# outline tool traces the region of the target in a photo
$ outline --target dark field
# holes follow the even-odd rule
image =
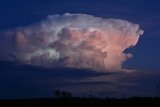
[[[0,100],[0,107],[6,107],[4,106],[15,107],[41,107],[39,106],[46,107],[58,107],[56,106],[65,107],[75,107],[79,106],[83,107],[88,106],[95,106],[100,107],[105,106],[105,107],[109,106],[109,107],[126,106],[131,107],[142,106],[159,107],[160,105],[160,98],[153,97],[155,98],[149,97],[134,97],[130,98],[120,98],[122,99],[108,98],[103,99],[95,98],[51,98],[29,99],[16,99]]]

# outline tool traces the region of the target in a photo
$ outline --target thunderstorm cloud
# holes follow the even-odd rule
[[[140,29],[138,24],[134,24],[125,20],[117,19],[104,19],[99,17],[95,17],[91,15],[81,14],[71,14],[67,13],[62,15],[51,15],[47,17],[48,18],[32,25],[23,27],[18,27],[14,29],[8,30],[1,32],[0,41],[0,46],[1,50],[0,59],[3,60],[13,60],[22,63],[46,67],[64,67],[83,68],[92,69],[98,71],[113,71],[122,70],[122,63],[133,56],[131,53],[124,53],[124,50],[131,47],[136,45],[139,39],[140,35],[143,35],[143,30]]]

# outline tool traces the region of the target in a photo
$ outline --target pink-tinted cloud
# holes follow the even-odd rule
[[[132,54],[128,53],[124,53],[124,50],[132,46],[136,45],[139,39],[140,35],[144,33],[140,28],[139,30],[139,25],[131,23],[127,21],[118,19],[104,19],[90,15],[82,14],[69,14],[67,13],[63,15],[50,15],[47,19],[42,21],[39,23],[30,26],[24,27],[20,27],[6,32],[1,36],[0,43],[4,46],[3,50],[5,54],[1,54],[1,57],[9,59],[9,54],[13,54],[17,56],[14,60],[18,57],[22,63],[26,63],[30,64],[43,66],[48,67],[54,67],[58,66],[63,67],[87,68],[99,71],[117,71],[122,69],[121,66],[124,61],[133,56]]]

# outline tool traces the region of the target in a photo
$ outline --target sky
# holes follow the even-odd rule
[[[81,15],[76,17],[87,17],[93,20],[100,20],[96,18],[99,17],[107,20],[103,21],[112,25],[112,21],[108,21],[108,19],[119,19],[126,20],[132,23],[136,23],[144,32],[140,37],[137,44],[133,47],[125,49],[125,52],[133,54],[133,56],[127,60],[123,60],[126,62],[120,64],[122,68],[132,72],[124,72],[120,68],[120,72],[104,72],[94,71],[98,69],[91,66],[90,70],[79,67],[75,66],[76,61],[74,59],[74,66],[70,66],[67,61],[64,63],[68,66],[73,68],[65,68],[66,66],[55,68],[44,68],[41,63],[40,66],[31,65],[19,63],[17,60],[5,60],[1,57],[0,66],[0,98],[23,98],[44,97],[48,97],[52,96],[55,89],[64,90],[71,92],[76,96],[87,96],[90,94],[100,97],[120,97],[143,96],[156,96],[156,85],[160,82],[159,79],[160,71],[159,73],[160,53],[160,48],[159,50],[160,42],[160,33],[159,29],[160,25],[160,1],[158,0],[24,0],[26,1],[18,0],[11,1],[9,0],[0,0],[0,32],[6,32],[8,31],[14,33],[17,31],[24,33],[27,28],[23,26],[29,26],[29,28],[36,26],[40,26],[39,22],[46,25],[48,29],[49,24],[45,24],[50,21],[47,20],[48,15],[52,16],[51,22],[57,22],[57,24],[53,26],[53,28],[61,24],[65,24],[65,17],[70,17],[63,14],[67,13],[74,14],[79,14]],[[5,42],[7,41],[2,41],[0,42],[5,45],[1,46],[1,50],[0,56],[5,52],[7,48]],[[53,14],[60,15],[61,21],[55,20]],[[64,43],[62,38],[55,47],[57,48]],[[38,27],[30,32],[42,30]],[[67,33],[73,30],[71,29],[67,29]],[[85,22],[89,27],[86,28],[90,29],[89,23]],[[101,21],[97,21],[96,24],[100,24]],[[18,51],[17,53],[23,55],[23,53]],[[90,16],[84,16],[81,14],[86,14]],[[71,19],[78,21],[71,16]],[[79,24],[76,24],[75,27],[80,26]],[[67,46],[63,46],[63,48],[69,47]],[[64,49],[60,50],[64,53]],[[85,20],[88,18],[81,18]],[[64,23],[60,22],[64,20]],[[74,51],[75,50],[70,51],[66,53]],[[115,30],[112,31],[114,34]],[[2,38],[3,34],[0,35]],[[116,30],[119,28],[115,28]]]

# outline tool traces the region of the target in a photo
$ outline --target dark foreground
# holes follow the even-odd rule
[[[14,99],[8,100],[0,100],[0,107],[6,107],[4,106],[11,107],[59,107],[77,107],[81,106],[82,107],[93,106],[102,107],[103,106],[108,107],[106,106],[111,107],[125,106],[129,107],[144,106],[156,107],[160,107],[160,98],[153,97],[155,98],[147,97],[135,97],[131,98],[116,99],[112,98],[101,99],[95,98],[53,98],[35,99],[19,99],[12,100]]]

